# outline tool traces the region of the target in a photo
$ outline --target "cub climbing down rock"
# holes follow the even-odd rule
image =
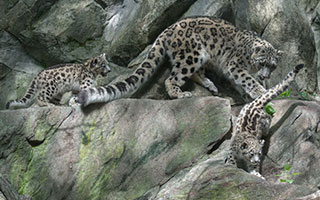
[[[27,107],[31,105],[35,97],[37,98],[37,102],[39,106],[52,106],[55,104],[59,104],[63,94],[70,91],[77,93],[81,90],[92,87],[94,85],[95,79],[98,75],[105,76],[110,72],[109,63],[106,58],[105,53],[90,59],[81,64],[62,64],[56,65],[42,71],[32,80],[31,84],[26,93],[21,99],[9,101],[6,106],[7,109],[23,108]]]
[[[245,105],[241,110],[238,118],[236,123],[234,131],[232,135],[229,153],[225,161],[229,164],[236,165],[239,167],[244,169],[252,174],[256,175],[263,178],[259,172],[260,164],[262,153],[262,148],[264,144],[264,140],[260,140],[263,135],[267,135],[269,130],[271,119],[270,115],[265,112],[265,106],[274,98],[281,94],[285,89],[289,87],[292,81],[294,81],[296,74],[304,67],[303,63],[295,67],[293,71],[289,72],[285,79],[280,83],[266,91],[265,93],[250,103]]]
[[[252,32],[248,31],[241,31],[230,23],[221,19],[215,19],[207,17],[192,17],[183,19],[172,25],[163,31],[154,42],[145,59],[137,69],[129,77],[122,81],[112,84],[96,88],[90,88],[80,92],[78,96],[79,103],[84,106],[92,103],[101,102],[108,102],[129,95],[147,81],[160,65],[165,56],[168,55],[173,66],[170,75],[165,82],[166,90],[171,98],[183,98],[192,96],[191,92],[181,90],[181,87],[189,77],[213,93],[217,93],[218,91],[214,83],[205,76],[205,71],[204,66],[211,66],[216,72],[221,73],[231,81],[243,96],[253,99],[266,92],[265,88],[250,74],[258,73],[260,81],[270,77],[271,72],[275,69],[281,52],[273,47],[270,43],[262,39]],[[208,61],[211,65],[205,65]]]

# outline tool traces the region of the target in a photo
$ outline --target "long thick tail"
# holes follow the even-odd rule
[[[82,106],[86,106],[93,103],[104,102],[108,102],[128,95],[133,93],[141,85],[147,81],[160,65],[161,62],[165,56],[166,52],[165,44],[164,44],[163,40],[160,35],[154,43],[149,51],[147,56],[137,69],[129,77],[124,80],[117,82],[113,84],[103,86],[95,88],[91,88],[81,91],[78,95],[78,101]]]
[[[267,92],[261,96],[254,100],[254,102],[261,102],[260,106],[263,107],[268,104],[271,100],[279,95],[290,86],[291,82],[294,81],[296,75],[304,66],[304,64],[300,64],[296,66],[295,66],[294,70],[288,73],[284,80],[275,86],[267,90]]]
[[[34,98],[37,91],[37,77],[35,77],[32,81],[26,93],[21,99],[13,100],[9,101],[6,105],[6,109],[27,108],[31,104]]]

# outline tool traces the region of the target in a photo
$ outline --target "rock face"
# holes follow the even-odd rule
[[[13,111],[0,110],[0,177],[5,176],[19,196],[26,195],[38,200],[127,199],[284,199],[313,199],[308,195],[316,192],[320,188],[319,164],[320,138],[319,125],[320,107],[318,103],[306,101],[282,100],[274,102],[275,114],[269,136],[265,138],[266,142],[261,170],[262,175],[266,177],[265,181],[240,169],[224,165],[224,158],[232,129],[232,123],[237,115],[240,98],[227,83],[210,72],[222,98],[214,97],[205,89],[193,83],[187,83],[187,88],[192,91],[194,98],[181,100],[169,100],[164,87],[164,81],[170,72],[168,68],[162,67],[149,83],[133,95],[134,99],[122,99],[106,104],[89,106],[85,109],[65,107],[43,108],[31,108]],[[241,29],[248,29],[256,32],[279,49],[285,52],[277,68],[267,82],[268,86],[276,85],[297,63],[303,62],[309,71],[298,74],[293,94],[299,94],[305,99],[319,99],[320,75],[320,31],[320,2],[307,0],[219,0],[215,1],[199,0],[168,0],[164,1],[146,0],[28,0],[0,1],[0,109],[4,108],[5,102],[22,96],[34,76],[44,68],[58,63],[79,62],[105,51],[112,64],[112,70],[107,79],[100,79],[98,84],[104,84],[121,79],[129,74],[139,65],[151,44],[166,27],[183,17],[205,15],[221,17],[233,23]],[[0,186],[0,199],[9,198],[2,195]],[[167,60],[163,66],[171,66]]]
[[[0,88],[1,92],[0,101],[0,109],[3,109],[5,105],[9,100],[19,98],[24,95],[26,89],[29,85],[32,79],[37,73],[43,69],[38,62],[37,62],[25,52],[23,48],[19,42],[7,32],[0,30]]]
[[[205,98],[167,101],[141,100],[121,100],[82,111],[69,108],[49,108],[29,109],[14,111],[1,111],[0,116],[1,127],[5,127],[0,132],[1,149],[0,153],[1,171],[8,175],[11,182],[18,187],[19,192],[30,195],[37,199],[134,199],[142,195],[152,187],[166,183],[173,176],[182,169],[192,165],[192,163],[205,154],[207,148],[212,142],[220,140],[231,128],[230,111],[231,107],[227,100],[211,97]],[[11,126],[4,126],[10,122]]]
[[[0,136],[0,173],[5,174],[20,194],[31,196],[35,199],[178,199],[289,199],[308,195],[316,191],[319,186],[320,138],[318,127],[320,120],[320,105],[315,103],[299,101],[285,100],[275,102],[276,115],[273,119],[270,135],[266,138],[265,155],[261,170],[267,181],[263,180],[240,169],[223,164],[227,152],[231,127],[231,108],[228,100],[214,97],[203,97],[180,100],[153,100],[123,99],[104,105],[94,105],[84,110],[65,107],[47,108],[32,108],[13,111],[0,111]],[[287,175],[283,167],[286,163],[292,167]],[[279,179],[292,180],[293,184],[281,183]]]

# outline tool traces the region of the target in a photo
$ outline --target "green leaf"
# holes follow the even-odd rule
[[[289,164],[285,164],[284,166],[284,170],[289,171],[290,171],[291,167]]]
[[[287,91],[285,91],[280,94],[281,97],[288,98],[290,96],[291,92],[291,88]]]
[[[266,113],[270,115],[270,116],[274,116],[272,115],[276,112],[275,109],[271,106],[273,105],[271,102],[269,103],[265,106],[265,109]]]
[[[282,97],[285,97],[287,95],[287,91],[285,91],[279,95]]]
[[[292,179],[288,179],[287,181],[290,185],[291,183],[292,185],[293,181]]]
[[[286,182],[288,180],[284,179],[280,179],[280,182]]]
[[[292,173],[291,175],[295,176],[296,175],[300,175],[302,173]]]
[[[310,100],[309,95],[309,93],[305,91],[300,92],[299,94],[303,100]]]
[[[280,177],[283,175],[280,174],[278,175],[274,175]]]

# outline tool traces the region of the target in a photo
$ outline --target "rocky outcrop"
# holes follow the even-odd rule
[[[241,169],[223,165],[232,129],[232,122],[238,114],[241,102],[239,97],[224,79],[215,76],[214,72],[208,72],[219,89],[219,97],[214,97],[205,89],[193,83],[187,83],[186,88],[192,91],[194,98],[181,100],[169,100],[164,87],[164,81],[170,72],[163,66],[150,82],[132,96],[138,99],[122,99],[106,104],[92,105],[85,109],[66,107],[42,108],[31,108],[12,111],[0,110],[0,173],[7,184],[21,196],[26,195],[38,200],[128,199],[316,199],[320,185],[319,167],[320,145],[319,119],[320,107],[318,103],[306,101],[282,100],[274,102],[275,114],[269,136],[265,138],[266,142],[261,170],[264,180],[249,174]],[[255,31],[285,53],[267,85],[271,86],[277,83],[298,63],[305,62],[308,72],[300,73],[296,80],[298,88],[292,94],[304,91],[302,98],[320,99],[318,94],[320,82],[319,49],[320,2],[305,0],[239,0],[235,1],[177,0],[160,1],[146,0],[80,0],[28,0],[0,1],[0,109],[9,100],[22,96],[32,77],[42,69],[57,63],[79,62],[105,51],[111,61],[112,71],[107,78],[98,80],[98,84],[106,84],[126,77],[140,64],[149,46],[161,31],[182,17],[204,15],[223,17],[240,28]],[[0,199],[8,198],[0,186]],[[171,65],[167,60],[162,66]]]
[[[318,190],[320,179],[319,175],[320,137],[318,128],[320,112],[319,104],[309,102],[286,100],[274,101],[276,112],[272,122],[271,132],[266,141],[261,171],[266,180],[261,179],[242,170],[231,166],[225,166],[224,159],[228,149],[231,126],[231,108],[229,102],[221,98],[211,97],[203,97],[180,100],[153,100],[123,99],[104,105],[89,106],[85,109],[64,107],[23,109],[15,111],[0,111],[0,135],[0,172],[6,175],[19,193],[30,196],[34,199],[182,199],[292,199],[308,195]],[[288,164],[292,167],[288,172],[283,169],[284,164]],[[280,180],[292,180],[292,184]]]
[[[106,105],[91,107],[83,111],[64,107],[23,109],[15,111],[0,111],[0,127],[6,127],[0,130],[1,151],[0,171],[7,175],[10,180],[20,193],[29,195],[36,199],[134,199],[142,195],[152,187],[166,183],[169,179],[182,169],[190,166],[200,157],[206,154],[207,148],[213,141],[219,141],[229,130],[231,125],[230,114],[230,104],[225,99],[210,97],[205,98],[167,101],[141,100],[119,100]],[[10,123],[10,127],[5,125]]]
[[[19,42],[11,35],[8,32],[0,30],[0,89],[1,93],[0,100],[0,109],[4,109],[5,105],[9,100],[19,98],[25,94],[26,89],[29,85],[32,79],[37,73],[43,69],[39,63],[27,54]]]

